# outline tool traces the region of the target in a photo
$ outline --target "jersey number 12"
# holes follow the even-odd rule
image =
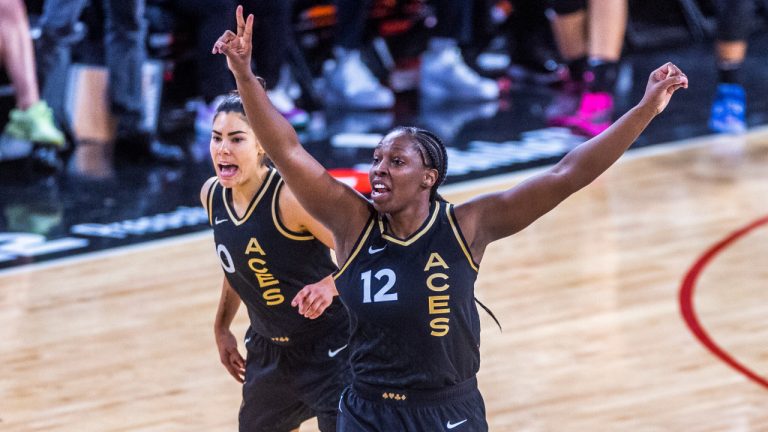
[[[386,268],[379,271],[373,276],[378,280],[386,279],[384,286],[375,293],[373,297],[373,302],[397,301],[398,297],[398,293],[389,293],[389,291],[394,285],[396,281],[396,274],[392,269]],[[371,279],[372,271],[370,270],[361,274],[361,278],[363,283],[363,303],[371,303]]]

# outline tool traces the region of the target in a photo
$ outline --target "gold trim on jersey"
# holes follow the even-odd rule
[[[207,201],[207,210],[209,222],[209,225],[213,226],[213,198],[216,186],[220,183],[217,177],[211,184],[208,191]]]
[[[276,170],[270,169],[267,177],[264,181],[257,193],[257,195],[250,204],[245,214],[242,218],[237,218],[234,211],[230,209],[230,207],[226,198],[226,194],[227,190],[231,190],[223,187],[222,196],[224,206],[232,221],[235,226],[241,225],[247,221],[266,192],[275,175]]]
[[[452,206],[450,205],[446,205],[446,214],[452,229],[455,237],[461,249],[465,255],[470,265],[474,270],[475,272],[479,272],[478,266],[474,261],[469,251],[469,247],[465,243],[465,242],[458,229],[458,225],[457,221],[454,221],[453,213],[451,212]]]
[[[389,241],[402,246],[408,246],[417,240],[426,233],[427,233],[434,223],[437,218],[441,204],[439,201],[435,203],[435,207],[428,223],[418,232],[406,240],[401,240],[385,233],[385,229],[383,219],[380,214],[378,218],[379,228],[383,238]]]
[[[337,280],[350,264],[358,254],[367,240],[371,232],[374,225],[374,219],[375,218],[371,217],[363,233],[359,239],[355,248],[339,271],[334,274],[334,280]]]
[[[284,227],[277,214],[277,208],[279,192],[284,184],[284,180],[282,178],[278,180],[277,185],[273,194],[271,211],[273,222],[277,230],[285,237],[292,240],[301,241],[312,240],[316,238],[311,234],[301,234],[291,231],[288,227]]]

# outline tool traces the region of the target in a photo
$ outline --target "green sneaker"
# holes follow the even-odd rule
[[[54,124],[52,111],[45,101],[40,100],[25,110],[13,109],[10,114],[10,119],[5,129],[4,133],[15,138],[21,139],[44,144],[49,144],[61,148],[65,148],[65,138],[63,133]]]

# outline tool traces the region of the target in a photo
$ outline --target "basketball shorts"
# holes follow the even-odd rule
[[[286,432],[297,428],[305,420],[317,416],[319,429],[323,432],[335,432],[338,403],[341,392],[349,383],[348,352],[347,346],[348,336],[345,325],[342,329],[323,335],[316,340],[293,346],[280,346],[259,335],[251,335],[252,340],[246,344],[248,350],[242,403],[239,415],[239,431],[244,432]]]
[[[466,381],[443,390],[433,391],[398,391],[364,385],[357,383],[345,389],[339,401],[338,432],[446,431],[465,432],[488,432],[484,402],[477,386],[476,377]]]

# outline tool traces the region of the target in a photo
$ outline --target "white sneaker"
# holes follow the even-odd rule
[[[195,128],[196,133],[201,136],[209,136],[212,131],[212,123],[216,113],[216,110],[220,103],[225,99],[226,95],[219,95],[211,103],[207,104],[202,100],[194,101],[191,103],[196,111]]]
[[[296,106],[293,100],[285,89],[281,87],[277,87],[274,89],[266,91],[268,96],[273,105],[289,122],[294,128],[305,128],[309,121],[309,115],[306,111],[301,109]]]
[[[422,96],[430,99],[472,101],[485,101],[497,99],[499,95],[499,87],[496,81],[481,76],[465,63],[458,47],[454,44],[441,43],[439,49],[435,43],[422,55],[420,78],[420,91]]]
[[[325,91],[328,105],[347,108],[365,110],[388,109],[394,106],[394,93],[388,88],[383,86],[364,63],[358,50],[340,50],[334,66],[327,67],[324,73],[326,80]]]

